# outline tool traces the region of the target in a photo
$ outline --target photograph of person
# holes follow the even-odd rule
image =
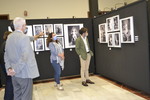
[[[120,22],[121,26],[120,24],[121,28],[121,42],[124,43],[134,43],[134,32],[133,21],[133,17],[126,17],[128,18],[121,19]]]
[[[114,31],[114,21],[113,17],[108,18],[106,20],[107,28],[107,32],[110,32]]]
[[[113,34],[114,36],[114,47],[121,47],[120,32],[117,32]]]
[[[114,39],[113,41],[114,37],[113,39],[113,33],[109,33],[108,36],[108,47],[113,47],[114,45]]]
[[[107,43],[107,36],[106,27],[106,23],[102,23],[104,24],[99,24],[99,37],[100,43]]]
[[[44,51],[44,42],[43,38],[38,38],[34,43],[35,47],[35,51]]]
[[[55,32],[57,36],[63,36],[63,24],[54,24],[54,34]]]
[[[39,33],[42,32],[43,32],[43,25],[33,25],[34,36],[37,35],[41,34]],[[43,37],[43,36],[42,35],[42,37]]]
[[[45,33],[44,37],[48,37],[48,33],[49,35],[52,31],[53,33],[53,24],[44,24],[44,33]]]
[[[120,30],[119,25],[119,15],[117,15],[113,17],[114,25],[114,31],[119,31]]]
[[[65,25],[64,25],[65,39],[65,48],[75,48],[75,43],[76,39],[80,36],[79,31],[83,26],[83,24],[67,24]]]

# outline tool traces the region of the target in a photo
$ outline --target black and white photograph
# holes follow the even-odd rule
[[[62,46],[64,50],[64,37],[57,37],[57,39]]]
[[[117,32],[113,34],[114,36],[113,35],[114,39],[114,47],[122,48],[121,47],[121,41],[120,36],[120,32]]]
[[[114,26],[113,30],[114,29],[113,31],[120,31],[120,27],[119,22],[120,24],[119,20],[120,22],[119,17],[119,15],[115,15],[117,16],[113,16],[113,20],[114,24],[113,26]]]
[[[33,36],[33,32],[32,27],[31,25],[27,25],[26,28],[25,32],[23,33],[27,35],[27,36],[31,36],[32,37]],[[33,50],[34,50],[33,41],[30,42]]]
[[[107,43],[107,36],[106,23],[102,23],[104,24],[99,24],[99,39],[100,43]]]
[[[48,37],[48,33],[49,35],[52,31],[53,33],[53,24],[44,24],[44,33],[45,33],[44,37]]]
[[[121,43],[134,43],[134,29],[133,20],[133,16],[125,18],[124,18],[120,20],[120,24],[121,30],[120,28],[121,34]]]
[[[114,30],[114,18],[112,17],[108,17],[110,18],[106,18],[107,30],[107,32],[113,32]]]
[[[43,38],[38,38],[38,39],[34,41],[35,51],[44,51],[44,42]]]
[[[75,43],[76,39],[80,36],[79,31],[83,26],[83,24],[65,24],[64,26],[65,40],[65,48],[75,48]]]
[[[57,36],[63,36],[63,24],[54,24],[54,34],[55,32]]]
[[[47,47],[47,38],[44,38],[44,43],[46,52],[48,49],[49,51],[49,47]]]
[[[10,26],[8,26],[8,31],[13,32]]]
[[[32,26],[31,25],[27,25],[24,33],[28,36],[33,36]]]
[[[114,47],[114,37],[113,33],[109,33],[108,36],[108,47]]]
[[[40,34],[38,33],[43,32],[43,25],[33,25],[34,36]],[[42,35],[42,37],[43,37],[43,36]]]

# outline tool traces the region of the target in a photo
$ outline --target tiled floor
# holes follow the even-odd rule
[[[34,84],[33,96],[33,100],[146,100],[146,99],[131,92],[118,86],[112,82],[105,79],[101,77],[95,76],[91,76],[91,80],[95,82],[95,84],[94,85],[90,85],[87,87],[82,86],[81,83],[81,79],[79,78],[72,79],[68,79],[62,80],[62,82],[64,85],[64,91],[60,91],[55,88],[57,87],[54,87],[54,82],[50,82]],[[4,89],[3,88],[0,92],[0,100],[3,100]]]

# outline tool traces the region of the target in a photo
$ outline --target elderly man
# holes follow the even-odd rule
[[[8,75],[12,76],[12,81],[14,89],[14,100],[32,100],[32,94],[33,84],[33,80],[31,79],[38,77],[39,75],[39,73],[34,53],[30,44],[30,40],[29,37],[24,34],[24,32],[26,28],[26,23],[25,19],[18,17],[16,18],[15,18],[13,22],[15,29],[15,30],[12,34],[8,36],[8,38],[6,42],[5,53],[4,57],[5,59],[5,65],[7,72]]]

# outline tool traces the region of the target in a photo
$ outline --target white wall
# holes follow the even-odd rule
[[[10,15],[10,19],[13,19],[18,16],[23,17],[27,19],[44,19],[48,17],[51,18],[72,18],[72,16],[74,16],[78,18],[88,17],[87,13],[89,10],[88,0],[0,0],[0,14],[8,14]],[[28,17],[24,17],[23,13],[25,9],[26,10],[28,11]]]
[[[112,7],[113,9],[118,8],[120,8],[118,7],[124,6],[124,2],[128,2],[126,3],[129,4],[138,0],[98,0],[99,10],[102,11],[110,11]]]
[[[90,0],[0,0],[0,14],[8,14],[10,15],[10,19],[14,19],[14,18],[19,16],[20,17],[25,17],[23,18],[30,19],[46,19],[47,17],[52,18],[72,18],[72,16],[75,16],[77,18],[86,18],[88,17],[87,13],[89,10],[89,6],[88,1]],[[115,8],[115,4],[117,8],[122,6],[124,5],[120,3],[127,2],[128,4],[138,0],[97,0],[99,1],[98,6],[99,4],[99,10],[104,11],[104,10],[107,11],[111,9],[111,8]],[[26,18],[23,14],[26,9],[28,11],[28,15]],[[117,4],[119,5],[116,5]]]

